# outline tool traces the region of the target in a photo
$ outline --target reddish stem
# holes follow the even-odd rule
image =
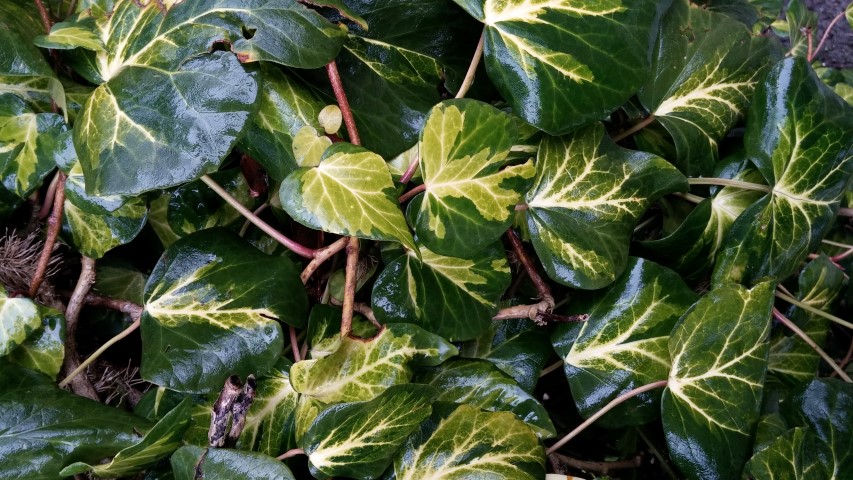
[[[408,183],[413,177],[419,165],[419,161],[420,157],[418,153],[414,158],[407,168],[407,169],[404,173],[400,179],[400,183],[404,184],[404,185]]]
[[[360,139],[352,112],[334,59],[326,65],[327,73],[342,114],[343,119],[346,126],[350,141],[353,145],[361,145]]]
[[[426,190],[426,184],[422,184],[417,186],[402,194],[399,198],[399,203],[403,203],[409,200],[418,194]]]
[[[36,296],[41,285],[44,280],[49,265],[50,259],[58,237],[61,226],[63,210],[65,198],[65,185],[66,177],[65,173],[61,171],[57,173],[59,177],[53,201],[53,209],[48,221],[48,229],[47,234],[41,254],[28,295],[31,299]]]
[[[35,3],[38,9],[43,26],[49,35],[52,25],[52,21],[49,13],[47,9],[41,0],[35,0]]]
[[[853,383],[853,380],[835,363],[833,359],[804,332],[795,324],[774,307],[772,313],[775,318],[798,336],[817,353],[823,360],[827,362],[834,371],[846,382]]]
[[[296,331],[295,327],[289,325],[289,332],[291,348],[294,356],[294,362],[299,362],[302,358],[300,354]]]
[[[613,141],[618,143],[620,141],[637,132],[641,130],[650,124],[656,119],[655,115],[651,114],[649,116],[640,121],[636,124],[624,131],[618,134],[613,137]]]
[[[552,294],[550,288],[540,275],[529,256],[528,256],[520,239],[512,229],[507,230],[507,237],[518,259],[526,271],[531,280],[535,286],[543,303],[548,304],[549,308],[553,308],[555,302]]]
[[[809,55],[808,59],[809,63],[813,61],[815,56],[820,52],[828,38],[830,32],[836,24],[840,19],[845,17],[846,12],[842,11],[834,18],[826,29],[818,45],[814,50],[812,54]]]

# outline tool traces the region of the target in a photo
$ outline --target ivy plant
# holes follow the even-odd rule
[[[820,64],[827,37],[817,38],[817,17],[799,1],[618,0],[3,0],[0,4],[0,371],[0,479],[120,478],[229,479],[541,479],[547,475],[637,479],[848,478],[853,469],[853,331],[850,271],[853,255],[853,71]],[[850,5],[822,29],[853,21]]]

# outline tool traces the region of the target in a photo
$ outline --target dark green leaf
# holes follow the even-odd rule
[[[749,456],[753,432],[758,419],[767,364],[768,343],[774,283],[766,280],[749,290],[741,286],[729,284],[712,290],[700,299],[683,317],[670,336],[669,347],[672,364],[667,386],[662,397],[662,412],[663,426],[672,459],[685,475],[690,479],[737,478]]]
[[[186,445],[177,450],[171,457],[171,465],[176,480],[194,480],[202,478],[206,480],[232,480],[236,479],[247,480],[296,480],[288,467],[272,457],[258,453],[218,448],[202,448],[190,445]]]
[[[810,39],[810,35],[815,35],[817,31],[817,15],[809,9],[802,0],[791,0],[787,5],[785,12],[785,21],[773,25],[780,27],[785,29],[777,32],[783,36],[788,38],[790,48],[787,54],[790,56],[798,56],[804,58],[811,53],[810,43],[814,39]]]
[[[533,188],[527,193],[527,221],[533,245],[549,276],[556,281],[576,288],[597,289],[612,283],[625,269],[630,239],[634,228],[653,199],[664,194],[687,189],[686,179],[664,159],[646,153],[627,150],[617,146],[610,140],[601,124],[596,124],[559,139],[547,137],[542,140],[537,159],[537,174]]]
[[[59,374],[65,355],[65,322],[63,314],[54,309],[38,305],[39,314],[41,318],[41,328],[34,332],[9,355],[9,360],[22,366],[42,373],[53,379]],[[1,319],[4,313],[0,313]]]
[[[366,402],[348,403],[334,405],[320,412],[300,442],[313,467],[330,476],[339,476],[367,480],[379,477],[391,463],[394,455],[410,434],[419,428],[421,423],[432,414],[431,404],[438,391],[425,385],[405,384],[390,387],[374,399]]]
[[[474,339],[463,344],[460,350],[460,356],[470,358],[478,358],[488,360],[494,364],[502,371],[513,378],[526,392],[532,392],[538,380],[539,375],[546,362],[552,355],[547,333],[540,326],[529,320],[519,319],[509,321],[491,322],[488,330]]]
[[[296,266],[285,257],[270,257],[256,250],[234,234],[221,229],[210,229],[187,236],[172,245],[154,268],[145,289],[145,309],[141,324],[143,346],[142,377],[149,381],[178,391],[205,393],[219,390],[225,378],[233,374],[244,377],[249,374],[262,375],[272,367],[281,352],[283,344],[280,321],[302,327],[307,316],[307,299]]]
[[[143,295],[144,287],[147,281],[147,275],[131,267],[118,264],[111,264],[107,262],[99,262],[96,267],[96,281],[92,288],[103,296],[127,300],[141,305],[144,301]]]
[[[778,437],[768,446],[754,455],[745,466],[745,472],[749,473],[753,478],[772,480],[805,480],[813,478],[825,478],[820,476],[822,467],[819,463],[814,451],[811,435],[805,428],[795,428]]]
[[[197,180],[184,185],[176,189],[171,193],[168,210],[166,216],[171,230],[180,236],[185,236],[197,231],[218,226],[227,227],[235,224],[240,227],[246,219],[220,196],[201,180]],[[250,209],[254,209],[255,200],[252,196],[245,178],[238,168],[212,173],[211,177],[242,205]]]

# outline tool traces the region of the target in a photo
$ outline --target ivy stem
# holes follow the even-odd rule
[[[294,358],[294,362],[300,362],[301,358],[295,327],[289,325],[289,331],[290,343]]]
[[[65,312],[66,332],[65,347],[66,351],[63,369],[66,373],[66,378],[71,384],[71,389],[78,395],[99,401],[98,395],[94,387],[86,375],[78,376],[72,374],[79,368],[80,364],[77,350],[76,333],[80,313],[85,302],[86,297],[95,281],[95,260],[85,256],[81,256],[81,271],[76,285],[70,298]]]
[[[853,217],[853,208],[849,208],[844,207],[840,208],[839,207],[837,214],[838,216],[850,218]]]
[[[834,371],[846,382],[853,383],[853,379],[848,376],[823,349],[818,346],[810,337],[795,324],[778,310],[778,309],[774,307],[772,313],[775,318],[798,336],[816,352],[823,360],[827,362]]]
[[[639,468],[642,464],[642,457],[636,454],[632,459],[613,461],[586,461],[577,459],[557,453],[553,453],[548,456],[563,465],[582,470],[596,472],[606,475],[610,473],[614,470],[619,470]]]
[[[772,193],[772,187],[765,185],[747,182],[731,179],[709,177],[705,178],[688,178],[688,185],[702,185],[725,186],[730,186],[747,190],[752,190],[767,193]]]
[[[461,85],[455,96],[457,99],[462,98],[465,96],[475,80],[476,71],[483,54],[485,34],[485,28],[484,28],[475,51],[471,62]]]
[[[540,301],[538,305],[539,312],[543,313],[551,311],[554,307],[555,301],[550,288],[540,275],[532,261],[526,252],[520,239],[512,229],[507,230],[507,237],[517,258],[524,268],[539,293]]]
[[[621,395],[610,402],[598,411],[568,434],[546,450],[546,455],[550,455],[570,441],[597,420],[611,410],[629,399],[646,392],[659,388],[666,387],[668,380],[661,380],[634,389],[626,393]]]
[[[529,205],[525,203],[521,203],[516,205],[515,204],[514,210],[517,211],[522,211],[527,210],[529,209]]]
[[[125,329],[110,339],[106,342],[68,375],[59,383],[59,387],[64,387],[74,379],[78,374],[82,372],[106,351],[110,347],[126,337],[139,328],[141,319],[137,316],[131,324]]]
[[[247,219],[244,223],[239,232],[239,236],[243,237],[246,233],[248,229],[251,224],[251,220]],[[265,209],[269,207],[269,203],[265,203],[264,203],[252,212],[255,217],[259,216]]]
[[[357,237],[349,237],[349,241],[346,250],[347,256],[345,274],[345,284],[341,325],[341,338],[347,336],[351,333],[357,282],[357,269],[359,253],[359,241]]]
[[[46,238],[43,247],[33,278],[28,295],[30,298],[34,298],[37,294],[40,287],[45,278],[49,265],[50,259],[54,249],[60,230],[65,198],[65,185],[66,177],[65,173],[60,171],[56,174],[59,178],[53,200],[53,207],[52,212],[48,220],[48,226]]]
[[[66,18],[70,16],[74,11],[76,7],[77,1],[78,0],[72,0],[69,4],[69,6],[65,15]]]
[[[341,237],[341,238],[329,245],[318,250],[315,250],[313,258],[301,273],[300,278],[303,284],[307,284],[308,281],[313,274],[323,263],[346,247],[349,241],[348,237]]]
[[[541,370],[540,375],[539,373],[539,378],[541,378],[547,375],[552,372],[557,370],[563,366],[564,362],[563,360],[560,360]]]
[[[830,240],[824,239],[820,242],[828,245],[833,246],[845,249],[853,249],[853,245],[837,242]]]
[[[673,471],[668,464],[659,450],[651,441],[641,428],[639,427],[634,429],[644,442],[652,454],[658,461],[661,467],[667,474],[671,480],[678,480],[678,476]]]
[[[404,193],[400,196],[398,200],[401,204],[409,200],[418,194],[426,190],[426,184],[420,184]]]
[[[626,130],[614,136],[612,140],[617,143],[621,141],[646,127],[652,123],[656,118],[654,114],[650,114],[650,115],[646,117]]]
[[[244,206],[214,180],[208,175],[203,175],[200,179],[222,198],[246,218],[271,237],[295,253],[306,258],[314,258],[315,254],[315,250],[304,246],[286,237],[256,215]]]
[[[695,195],[694,194],[678,192],[674,192],[672,195],[695,204],[702,203],[706,198]]]
[[[811,306],[779,291],[775,291],[775,296],[785,301],[786,302],[803,309],[809,312],[822,317],[847,328],[853,329],[853,323],[851,323],[821,310]]]
[[[52,22],[49,13],[42,0],[34,0],[36,6],[37,6],[41,20],[47,34],[49,34],[52,26]]]
[[[45,194],[44,203],[43,203],[39,212],[38,217],[41,220],[45,219],[50,213],[51,209],[53,205],[53,201],[55,197],[56,191],[59,181],[59,176],[57,172],[57,175],[54,175],[51,181]]]
[[[419,161],[420,157],[419,152],[411,162],[404,173],[400,179],[400,183],[404,185],[408,183],[413,177],[419,165]]]
[[[843,369],[853,360],[853,340],[851,340],[848,350],[844,358],[838,362],[839,367]],[[836,372],[832,372],[831,377],[836,376]]]
[[[346,127],[350,142],[356,146],[361,144],[359,135],[356,126],[353,114],[349,104],[335,60],[333,60],[326,65],[327,73],[337,101],[341,110],[342,116]]]
[[[277,460],[282,461],[286,459],[305,454],[304,450],[300,448],[296,448],[289,450],[275,458]]]
[[[823,47],[828,38],[829,34],[837,22],[841,19],[845,17],[845,11],[841,11],[838,15],[835,16],[831,22],[827,27],[820,41],[817,46],[814,50],[808,57],[808,61],[811,63]]]
[[[362,315],[376,327],[381,329],[383,325],[378,322],[372,309],[369,305],[357,301],[354,305],[354,311]]]

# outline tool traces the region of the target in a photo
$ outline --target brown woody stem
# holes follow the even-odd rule
[[[654,121],[656,117],[652,113],[626,130],[614,136],[612,140],[615,142],[618,142],[630,136],[646,127]]]
[[[357,270],[359,254],[359,240],[355,237],[350,237],[346,248],[347,256],[345,275],[345,285],[341,326],[341,338],[347,336],[351,333],[357,282]]]
[[[540,275],[532,261],[526,252],[520,239],[511,228],[507,232],[508,239],[519,261],[522,265],[536,288],[540,298],[540,312],[550,311],[555,306],[555,301],[550,288]]]
[[[314,251],[314,256],[311,262],[305,267],[300,276],[302,283],[306,284],[315,271],[326,261],[337,253],[342,250],[349,244],[349,237],[342,237],[333,243],[323,248]]]
[[[65,173],[60,171],[56,174],[59,177],[53,201],[53,209],[48,221],[48,228],[46,238],[44,244],[28,295],[32,299],[36,296],[48,269],[51,256],[61,227],[63,210],[65,198],[65,185],[66,177]]]
[[[66,374],[66,378],[71,384],[71,389],[78,395],[99,401],[98,393],[86,375],[72,375],[80,366],[77,348],[76,336],[79,316],[88,293],[95,280],[95,260],[82,255],[81,262],[81,272],[74,290],[70,298],[65,312],[66,328],[66,337],[65,342],[66,352],[63,370]]]
[[[342,116],[346,127],[350,142],[355,145],[361,144],[359,135],[356,126],[353,114],[349,104],[335,60],[333,60],[326,65],[327,73],[337,101],[341,110]]]

